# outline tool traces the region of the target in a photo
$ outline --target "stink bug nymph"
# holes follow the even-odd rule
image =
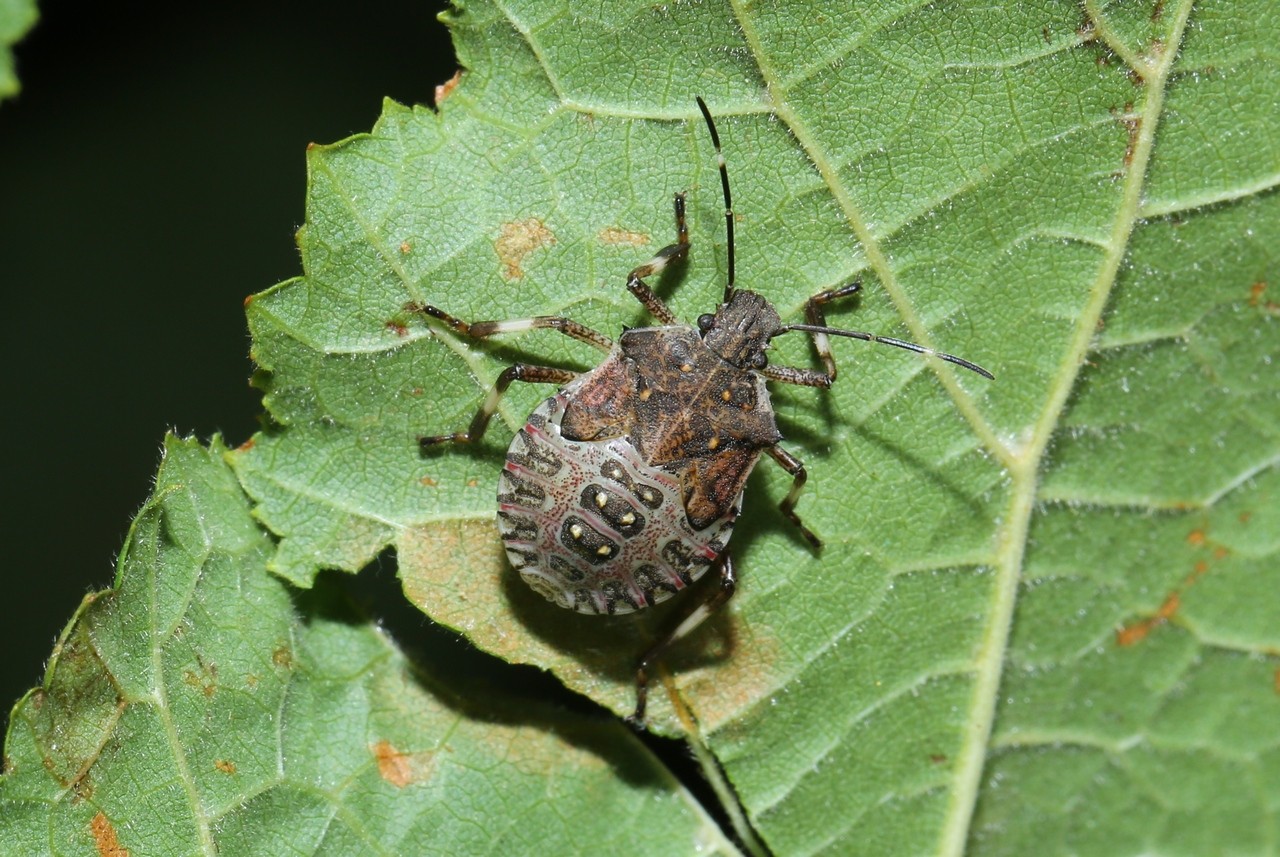
[[[627,287],[660,325],[624,330],[617,342],[570,319],[550,316],[504,321],[464,322],[433,306],[412,303],[407,309],[435,318],[462,335],[479,338],[548,327],[598,348],[608,356],[588,372],[519,363],[504,370],[466,431],[418,439],[424,450],[445,442],[468,443],[480,440],[504,392],[513,381],[560,384],[561,388],[533,411],[510,445],[498,487],[498,525],[510,561],[530,587],[562,607],[596,615],[628,613],[664,601],[714,569],[721,584],[641,657],[636,671],[637,701],[632,722],[644,720],[649,667],[675,642],[689,633],[732,597],[737,579],[728,543],[741,507],[744,484],[763,452],[779,464],[794,480],[779,508],[815,550],[822,544],[794,511],[807,477],[803,463],[782,447],[767,387],[768,380],[828,389],[838,374],[827,337],[834,335],[882,343],[934,356],[991,378],[991,374],[974,363],[903,340],[826,326],[824,306],[859,290],[857,282],[816,294],[805,303],[805,323],[784,325],[766,297],[735,286],[734,220],[728,174],[716,126],[702,98],[697,99],[716,153],[725,207],[728,276],[720,306],[685,326],[644,281],[690,252],[683,192],[674,196],[677,240],[627,276]],[[823,370],[769,365],[766,352],[772,339],[791,330],[810,333]]]

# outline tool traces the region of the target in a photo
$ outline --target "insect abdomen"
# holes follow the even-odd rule
[[[662,601],[694,582],[714,563],[730,537],[739,504],[706,528],[696,531],[688,523],[677,478],[644,463],[634,446],[624,437],[603,441],[574,441],[564,438],[559,428],[568,400],[563,392],[546,400],[535,410],[511,444],[499,485],[499,526],[511,563],[531,587],[560,606],[588,613],[628,613]]]

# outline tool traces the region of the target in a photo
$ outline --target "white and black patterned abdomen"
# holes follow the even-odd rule
[[[499,526],[510,562],[532,588],[560,606],[586,613],[627,613],[667,599],[699,578],[713,564],[729,540],[741,497],[726,515],[699,531],[692,530],[684,509],[678,479],[645,464],[626,438],[598,441],[575,441],[564,439],[559,428],[568,401],[563,391],[541,403],[511,443],[499,484]]]

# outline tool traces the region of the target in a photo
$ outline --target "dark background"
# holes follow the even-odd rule
[[[3,447],[5,607],[0,627],[0,725],[24,690],[37,684],[55,639],[86,592],[107,587],[130,521],[150,490],[165,430],[207,438],[217,431],[234,447],[255,431],[260,400],[246,383],[251,371],[242,298],[302,272],[292,233],[304,220],[305,146],[335,141],[373,127],[385,95],[404,103],[431,103],[433,90],[457,68],[447,33],[436,20],[444,0],[394,0],[283,2],[244,0],[206,4],[109,4],[50,0],[41,4],[41,21],[14,49],[23,92],[0,105],[0,274],[5,318]]]

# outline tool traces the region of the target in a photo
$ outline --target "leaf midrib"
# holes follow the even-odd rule
[[[1078,318],[1041,415],[1024,444],[1000,438],[959,382],[951,366],[935,359],[928,361],[945,389],[986,450],[1010,472],[1012,487],[1009,508],[998,531],[997,561],[991,609],[976,661],[977,673],[948,806],[937,853],[959,857],[965,850],[990,740],[1032,513],[1036,504],[1039,473],[1048,444],[1070,396],[1110,296],[1133,231],[1142,212],[1142,193],[1168,80],[1194,1],[1180,0],[1165,50],[1154,63],[1127,52],[1121,56],[1147,86],[1140,124],[1109,239],[1082,314]],[[743,0],[729,0],[733,13],[767,88],[775,115],[783,122],[822,177],[867,256],[868,262],[917,342],[932,348],[928,332],[902,287],[877,238],[811,131],[778,92],[785,88],[768,61]],[[1110,47],[1115,41],[1101,18],[1094,18],[1097,32]]]
[[[1030,522],[1037,498],[1038,478],[1048,444],[1064,410],[1109,299],[1141,211],[1142,193],[1162,109],[1167,79],[1178,52],[1194,0],[1180,0],[1168,43],[1156,66],[1133,70],[1144,78],[1146,89],[1138,133],[1111,233],[1102,262],[1057,373],[1057,380],[1027,444],[1015,454],[1010,469],[1013,487],[1009,511],[1000,538],[995,601],[978,660],[980,677],[975,685],[968,734],[959,754],[956,788],[952,792],[939,852],[958,856],[964,853],[990,739]],[[1094,20],[1099,30],[1106,30],[1103,21]]]

